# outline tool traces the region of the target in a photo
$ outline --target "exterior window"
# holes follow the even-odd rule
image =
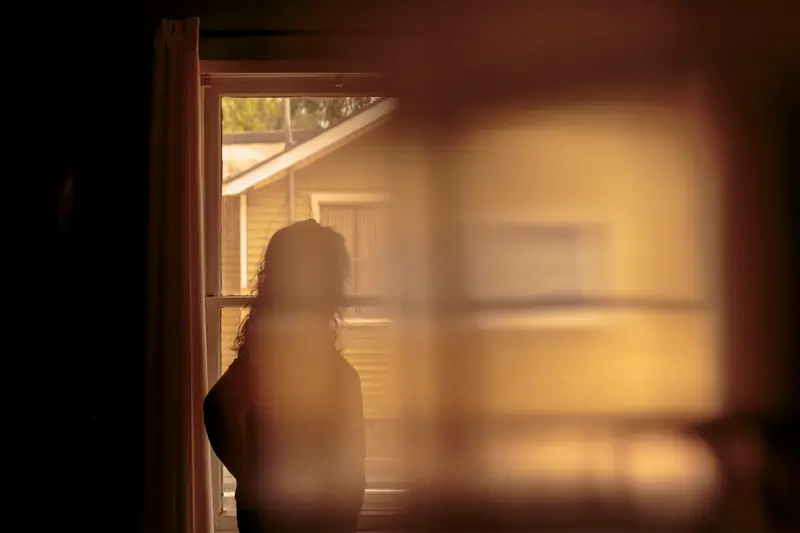
[[[351,260],[351,271],[348,279],[347,292],[354,296],[370,298],[380,298],[386,294],[388,266],[385,260],[388,237],[386,219],[386,196],[367,193],[363,194],[323,194],[312,194],[313,213],[321,224],[333,228],[344,237]],[[352,320],[378,318],[385,314],[381,306],[356,306],[347,308],[345,318]]]
[[[338,339],[339,349],[361,377],[367,446],[367,490],[364,503],[364,528],[373,529],[370,520],[396,509],[399,496],[404,492],[397,465],[395,387],[397,354],[393,326],[382,306],[365,300],[382,298],[386,284],[382,262],[386,240],[385,208],[388,195],[363,192],[366,185],[373,190],[382,188],[380,178],[331,172],[339,167],[333,154],[343,154],[346,163],[359,170],[360,152],[376,149],[359,145],[358,138],[388,122],[395,102],[387,98],[341,95],[307,98],[270,97],[268,92],[241,89],[247,96],[238,97],[236,86],[230,92],[211,83],[205,92],[206,203],[208,290],[208,364],[210,380],[213,384],[237,357],[235,341],[254,291],[264,252],[275,232],[293,222],[313,218],[343,234],[352,260],[346,290],[349,300]],[[213,476],[218,530],[236,530],[235,480],[214,457]],[[348,193],[318,193],[329,188]]]

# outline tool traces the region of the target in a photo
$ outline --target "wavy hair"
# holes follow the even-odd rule
[[[261,320],[296,311],[311,312],[328,318],[333,347],[336,341],[341,319],[341,313],[344,303],[344,287],[349,269],[350,260],[343,236],[331,228],[322,226],[314,220],[310,219],[292,224],[277,231],[269,242],[258,272],[252,301],[248,305],[248,312],[239,329],[234,345],[238,357],[246,356],[252,340],[254,325]]]

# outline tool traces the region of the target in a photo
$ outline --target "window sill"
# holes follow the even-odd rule
[[[396,523],[397,518],[401,515],[401,511],[389,504],[391,500],[397,501],[405,494],[406,490],[380,489],[367,489],[364,500],[364,504],[359,521],[359,531],[379,531],[391,529],[392,524]],[[238,531],[236,519],[236,510],[224,512],[216,517],[215,531],[219,533],[234,532]]]
[[[396,525],[397,520],[402,514],[397,511],[363,511],[359,520],[358,531],[365,531],[374,532],[396,530]],[[215,533],[233,533],[238,532],[238,528],[236,520],[236,513],[233,511],[221,514],[217,518],[215,529]]]

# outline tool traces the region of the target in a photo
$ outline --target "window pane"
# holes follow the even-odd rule
[[[222,294],[249,294],[268,242],[276,231],[293,222],[314,217],[313,195],[322,192],[352,193],[385,192],[391,157],[390,123],[395,101],[386,98],[368,97],[288,98],[288,114],[285,98],[265,97],[222,98],[223,130],[222,140],[221,265]],[[325,224],[332,225],[346,237],[349,247],[354,245],[353,225],[333,213]]]
[[[338,343],[341,353],[356,370],[361,380],[364,410],[367,450],[366,467],[368,490],[385,489],[398,489],[402,486],[401,473],[398,463],[399,454],[397,429],[399,390],[398,358],[395,326],[390,322],[361,325],[343,325],[339,332]],[[228,307],[221,310],[221,369],[226,370],[236,355],[233,345],[239,328],[244,317],[244,308]],[[235,510],[235,479],[223,468],[223,508],[228,511]],[[369,498],[369,492],[365,504],[366,510],[376,498]],[[384,494],[381,504],[386,505]]]

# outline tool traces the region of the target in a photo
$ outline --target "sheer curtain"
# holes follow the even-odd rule
[[[146,531],[193,533],[213,531],[211,492],[210,457],[203,425],[202,403],[206,390],[203,235],[202,220],[202,188],[199,163],[200,123],[200,89],[198,48],[199,20],[194,18],[183,21],[164,20],[156,34],[154,58],[149,211],[148,318],[146,464]]]

